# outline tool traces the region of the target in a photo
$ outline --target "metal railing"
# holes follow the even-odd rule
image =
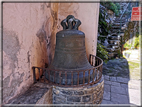
[[[96,56],[92,55],[91,56],[90,54],[89,61],[92,66],[92,68],[88,69],[81,70],[77,70],[77,69],[72,71],[70,70],[66,71],[68,70],[61,70],[45,68],[37,67],[32,67],[33,71],[34,82],[40,82],[47,83],[51,85],[66,87],[79,87],[88,85],[92,85],[98,83],[100,80],[102,76],[102,70],[103,60]],[[42,75],[39,74],[43,73],[42,74]]]
[[[120,21],[120,27],[119,34],[121,34],[122,22],[122,18],[128,8],[130,8],[131,3],[129,2],[126,7],[119,19]],[[121,44],[120,42],[121,46],[120,44],[121,50],[121,55],[123,55],[123,44],[122,40],[123,40],[121,35]],[[128,22],[128,20],[131,16],[131,12],[129,11],[127,18],[127,21],[125,22]]]

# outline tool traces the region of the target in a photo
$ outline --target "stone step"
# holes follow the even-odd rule
[[[105,49],[109,52],[113,52],[116,51],[112,48],[107,48]]]
[[[116,44],[108,44],[108,46],[118,46],[119,44],[120,43]]]
[[[109,52],[115,52],[119,50],[121,48],[116,49],[112,48],[107,48],[105,49]]]
[[[126,21],[127,18],[123,17],[125,18],[119,19],[115,19],[115,21]]]
[[[116,18],[115,21],[117,20],[126,20],[127,18],[127,16],[124,16],[120,19],[121,18]]]
[[[127,20],[127,18],[123,18],[121,19],[117,19],[113,20],[116,22],[119,21],[123,22]]]
[[[113,25],[114,26],[121,26],[122,24],[122,26],[126,23],[118,23],[114,22]]]
[[[117,33],[118,34],[120,32],[125,32],[125,29],[111,29],[109,30],[113,33]]]
[[[111,33],[110,37],[111,36],[118,36],[118,34],[116,33]]]
[[[120,29],[120,26],[114,26],[113,24],[112,29]]]
[[[108,53],[109,60],[111,58],[112,58],[118,54],[114,52],[112,52]]]
[[[114,45],[119,44],[120,44],[120,40],[108,40],[108,43],[111,44],[116,44]]]
[[[122,32],[117,35],[121,36],[124,36],[124,32]]]
[[[106,48],[111,48],[115,50],[116,51],[120,49],[120,46],[116,45],[117,46],[111,45],[108,44]]]
[[[116,29],[111,29],[110,31],[113,33],[119,33],[120,30]]]
[[[122,21],[118,20],[113,21],[116,23],[125,23],[127,21],[125,20],[120,20]]]

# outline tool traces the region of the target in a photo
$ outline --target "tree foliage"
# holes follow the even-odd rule
[[[100,4],[104,6],[109,10],[111,10],[116,14],[114,15],[119,16],[120,11],[118,10],[120,10],[120,6],[119,3],[107,2],[101,2]]]

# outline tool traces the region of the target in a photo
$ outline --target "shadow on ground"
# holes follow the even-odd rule
[[[133,67],[140,67],[135,65],[138,65],[131,61],[127,61],[127,59],[123,58],[119,58],[121,59],[116,59],[110,60],[106,63],[103,64],[103,68],[104,82],[105,83],[104,88],[104,95],[103,99],[102,104],[125,104],[140,105],[140,81],[139,79],[140,75],[136,77],[135,73],[139,72],[139,70],[134,70],[135,68]]]

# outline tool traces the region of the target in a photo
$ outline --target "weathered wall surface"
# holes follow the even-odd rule
[[[56,29],[57,17],[57,10],[56,3],[52,4],[48,3],[4,3],[3,6],[3,102],[5,103],[10,99],[17,95],[18,94],[23,92],[33,83],[32,66],[36,66],[43,67],[47,64],[51,62],[55,45],[54,46]]]
[[[3,102],[5,103],[12,98],[21,93],[27,90],[28,88],[33,82],[32,66],[46,67],[44,65],[50,64],[54,56],[56,32],[62,29],[60,22],[67,17],[67,15],[71,14],[81,21],[82,23],[79,29],[85,33],[86,37],[85,41],[86,45],[87,57],[90,54],[96,54],[97,37],[97,33],[99,9],[99,3],[3,3]],[[39,75],[37,71],[36,75]]]
[[[79,28],[79,30],[83,31],[85,34],[85,41],[87,57],[89,57],[89,54],[93,54],[96,55],[97,38],[98,26],[99,10],[99,3],[59,3],[58,15],[59,21],[58,20],[59,24],[58,25],[60,24],[61,20],[65,19],[69,14],[75,16],[75,18],[79,19],[82,23]],[[60,31],[62,29],[61,25],[60,27]]]

